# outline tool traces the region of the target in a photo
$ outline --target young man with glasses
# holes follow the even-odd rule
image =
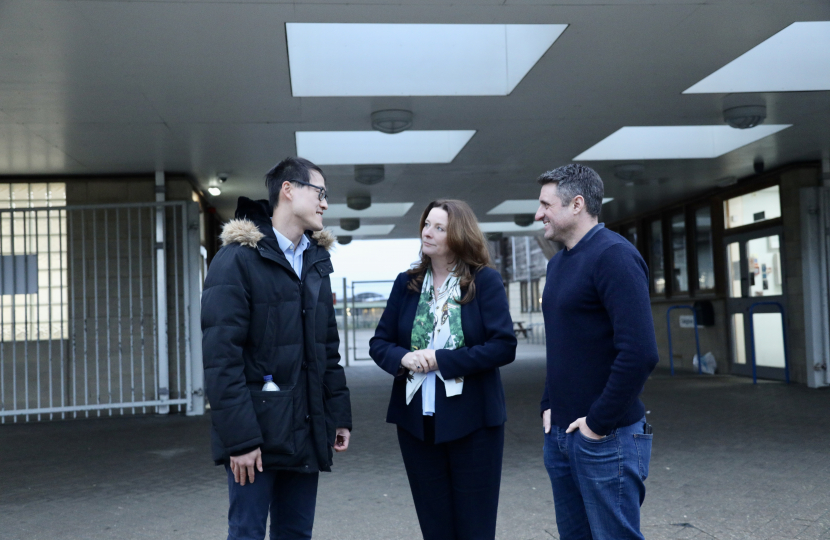
[[[323,228],[323,213],[329,207],[322,169],[302,158],[286,158],[265,175],[270,200],[255,201],[240,196],[235,219],[226,224],[221,235],[223,246],[210,264],[202,300],[203,353],[207,394],[211,407],[213,460],[226,468],[230,499],[228,540],[263,540],[269,513],[271,517],[271,538],[311,538],[319,471],[330,471],[334,452],[348,449],[351,426],[350,398],[338,351],[339,338],[335,320],[329,276],[333,270],[328,250],[336,239]]]

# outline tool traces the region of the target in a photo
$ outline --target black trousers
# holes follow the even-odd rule
[[[434,444],[434,417],[424,416],[425,440],[421,441],[399,427],[398,438],[424,540],[481,540],[494,539],[495,535],[504,443],[504,426],[482,428],[460,439],[438,444]]]

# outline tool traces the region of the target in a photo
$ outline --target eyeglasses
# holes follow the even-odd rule
[[[317,186],[313,184],[297,180],[292,180],[292,182],[303,185],[311,187],[316,189],[319,191],[318,196],[319,201],[327,200],[327,191],[325,188]]]

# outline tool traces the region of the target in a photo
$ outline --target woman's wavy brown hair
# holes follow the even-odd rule
[[[492,266],[486,239],[479,226],[474,213],[467,203],[461,200],[439,199],[428,204],[420,219],[419,237],[424,228],[426,219],[433,208],[440,208],[447,212],[448,216],[447,233],[447,246],[454,256],[457,264],[455,273],[458,277],[461,290],[466,292],[458,302],[464,305],[475,298],[475,287],[474,278],[477,271],[486,266]],[[408,288],[415,292],[420,292],[427,269],[430,267],[431,261],[428,256],[421,253],[421,261],[406,272],[415,277],[408,283]]]

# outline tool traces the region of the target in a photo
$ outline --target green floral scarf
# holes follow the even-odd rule
[[[453,350],[464,346],[459,299],[461,295],[458,277],[451,272],[435,298],[431,268],[427,269],[424,279],[413,325],[411,337],[411,351],[431,348],[436,350],[443,349]],[[409,372],[407,376],[407,405],[426,378],[426,374]],[[446,380],[438,370],[437,375],[444,383],[447,397],[461,394],[463,387],[463,377]]]

